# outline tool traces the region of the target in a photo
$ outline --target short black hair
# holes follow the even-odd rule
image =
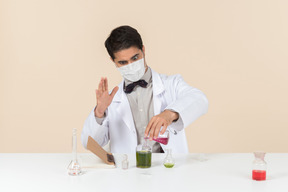
[[[106,40],[105,42],[105,46],[109,54],[114,61],[115,58],[114,53],[124,49],[127,49],[133,46],[134,46],[142,50],[143,45],[141,37],[137,30],[129,26],[125,25],[126,26],[121,26],[114,29]]]

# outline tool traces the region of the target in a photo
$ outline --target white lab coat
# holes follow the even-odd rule
[[[188,85],[180,75],[176,75],[168,76],[160,74],[152,70],[153,93],[154,115],[160,114],[162,112],[166,109],[171,109],[179,113],[179,119],[168,127],[170,134],[169,144],[165,145],[160,144],[164,151],[167,148],[171,148],[174,153],[188,153],[188,148],[184,128],[187,126],[199,117],[207,112],[208,106],[208,101],[205,95],[199,90]],[[110,149],[112,153],[135,153],[137,142],[137,138],[136,131],[131,111],[127,97],[123,90],[123,86],[124,80],[119,85],[119,89],[115,95],[112,102],[106,111],[106,117],[101,126],[97,123],[94,114],[94,108],[86,120],[82,131],[81,138],[83,146],[87,148],[88,135],[93,138],[102,146],[106,145],[110,140]]]

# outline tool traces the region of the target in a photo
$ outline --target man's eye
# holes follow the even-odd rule
[[[138,56],[136,56],[134,57],[133,58],[134,61],[138,59]]]

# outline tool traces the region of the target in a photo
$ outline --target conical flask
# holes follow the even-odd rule
[[[164,160],[163,165],[167,168],[172,168],[174,166],[175,162],[172,156],[172,149],[167,149],[167,155],[165,159]]]

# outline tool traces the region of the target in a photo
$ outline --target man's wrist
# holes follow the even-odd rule
[[[95,107],[94,112],[94,116],[99,118],[103,118],[105,113],[106,112],[100,113],[99,114],[99,110],[98,112],[97,107]]]
[[[167,112],[168,110],[171,116],[171,122],[175,122],[179,119],[179,115],[178,112],[177,112],[173,110],[167,109]]]

